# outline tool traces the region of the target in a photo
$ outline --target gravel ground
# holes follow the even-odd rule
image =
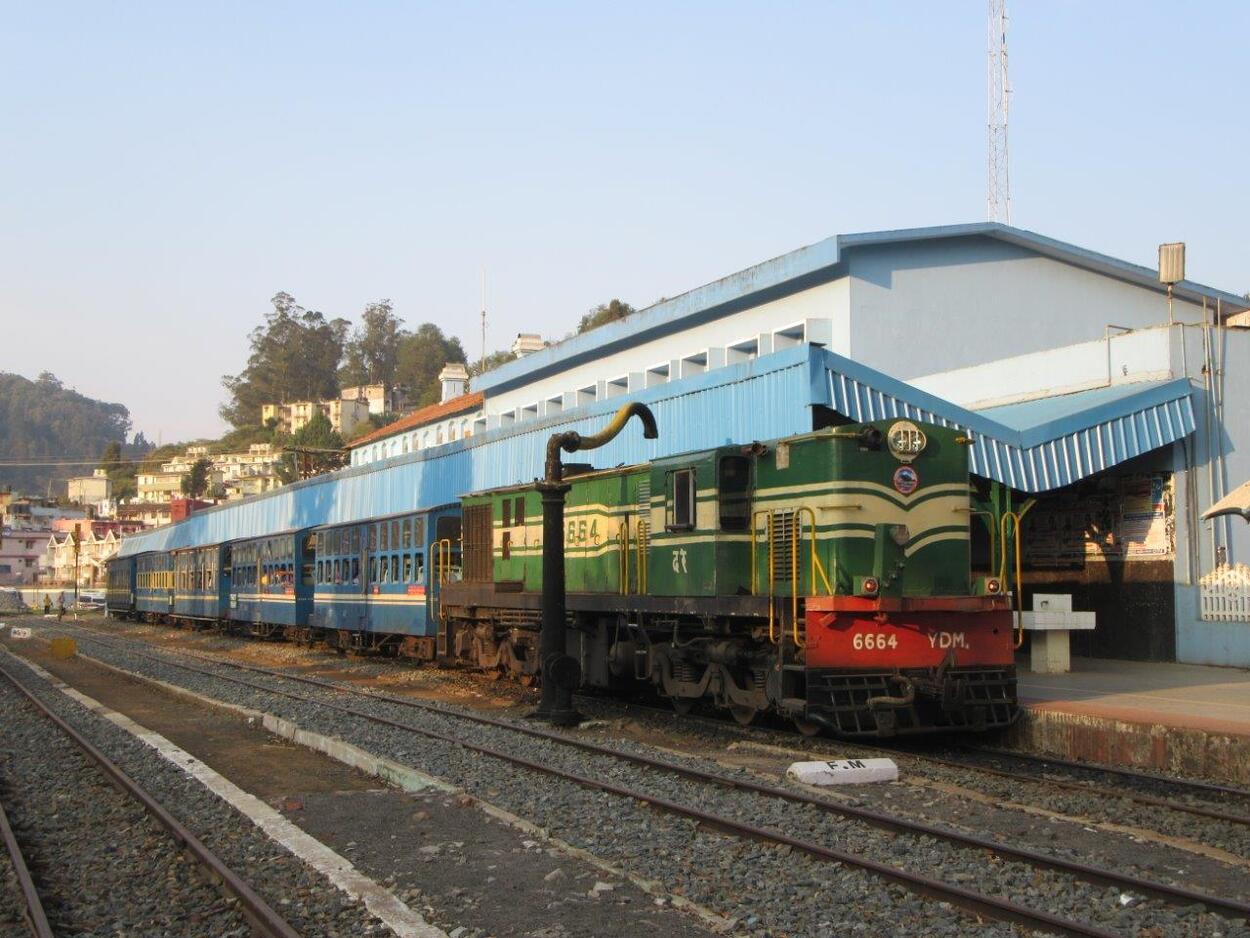
[[[143,808],[108,782],[98,768],[5,681],[0,681],[0,703],[6,715],[0,734],[5,752],[0,774],[0,785],[12,824],[55,932],[88,936],[157,934],[170,936],[247,935],[251,929],[232,903],[227,902]]]
[[[349,716],[150,662],[99,642],[91,650],[109,661],[223,699],[287,716],[308,727],[345,738],[444,778],[551,829],[555,834],[648,876],[677,884],[675,890],[739,919],[764,934],[850,933],[899,926],[899,915],[914,916],[911,927],[927,934],[961,933],[968,921],[862,874],[789,853],[787,849],[747,843],[699,831],[692,823],[639,809],[635,803],[543,776],[517,786],[515,782],[531,774],[451,746]],[[981,891],[993,893],[1131,934],[1188,935],[1250,935],[1250,928],[1191,908],[1179,908],[1075,881],[1010,860],[986,863],[984,856],[927,838],[895,835],[831,815],[812,806],[798,806],[755,795],[726,791],[501,730],[466,724],[450,714],[419,713],[382,702],[353,700],[350,705],[464,739],[493,745],[549,765],[609,780],[648,793],[859,853]],[[315,698],[342,702],[341,695],[250,674],[246,679]]]
[[[3,665],[48,706],[74,726],[175,815],[303,935],[330,938],[391,935],[390,931],[363,908],[279,845],[190,776],[177,769],[122,729],[82,708],[10,658]],[[149,859],[147,870],[125,867],[119,858],[131,851],[138,839],[117,837],[147,817],[135,806],[142,818],[116,813],[104,817],[98,829],[112,830],[112,836],[83,837],[83,820],[103,811],[104,795],[117,790],[101,781],[102,790],[71,810],[59,811],[36,825],[37,830],[54,829],[57,818],[65,841],[57,848],[55,869],[93,871],[90,881],[77,886],[85,895],[98,894],[103,902],[101,923],[65,933],[88,935],[212,935],[221,938],[250,935],[250,926],[238,923],[233,912],[230,921],[174,917],[174,922],[164,925],[170,883],[182,888],[187,863],[162,854],[163,845],[172,843],[162,829],[142,840]],[[47,721],[30,737],[29,763],[5,768],[5,778],[20,778],[26,786],[43,760],[51,763],[58,747],[49,746]],[[204,887],[215,905],[204,905],[207,915],[230,907],[215,889]],[[23,752],[12,741],[13,723],[4,723],[5,746]],[[61,784],[69,797],[82,781],[80,771],[72,785]],[[103,851],[99,869],[89,860],[93,848]],[[113,869],[128,869],[121,879],[107,886]],[[115,928],[122,916],[142,923]],[[57,786],[57,777],[43,779],[42,786]],[[43,880],[45,863],[34,876]],[[158,882],[160,888],[139,889]],[[4,693],[17,696],[10,687]]]
[[[0,844],[0,935],[19,934],[24,925],[24,914],[25,904],[16,875],[7,851]]]
[[[1062,768],[1040,772],[1029,772],[1020,778],[1007,779],[978,772],[972,762],[965,769],[937,765],[923,755],[891,749],[888,754],[911,776],[970,789],[1000,801],[1017,803],[1072,817],[1147,830],[1212,846],[1243,858],[1250,858],[1250,826],[1216,820],[1134,802],[1125,797],[1113,797],[1095,792],[1063,790],[1048,784],[1046,775],[1073,782],[1081,779]],[[746,740],[777,746],[818,759],[836,747],[838,758],[873,757],[884,755],[880,750],[828,739],[804,740],[795,734],[754,727],[745,729],[714,720],[682,718],[681,731],[709,745],[723,745]],[[674,718],[662,711],[640,707],[628,707],[630,717],[639,723],[672,730]],[[603,700],[585,700],[578,703],[587,715],[619,716],[623,705]],[[1180,800],[1228,811],[1228,805],[1187,794]],[[870,802],[873,795],[865,789],[862,796]],[[944,797],[934,791],[934,798]]]

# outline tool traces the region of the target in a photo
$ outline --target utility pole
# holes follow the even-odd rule
[[[484,267],[481,272],[481,353],[480,364],[483,370],[486,356],[486,327],[487,323],[486,310],[486,281]]]
[[[1011,91],[1008,76],[1008,61],[1007,42],[1008,20],[1005,0],[988,0],[988,96],[987,145],[988,149],[987,216],[989,221],[1011,224],[1011,204],[1009,184],[1008,125],[1009,99]]]
[[[75,617],[77,617],[78,604],[79,600],[79,568],[81,545],[81,523],[75,523],[74,530],[74,603]]]

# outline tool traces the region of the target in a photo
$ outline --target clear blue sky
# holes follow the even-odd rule
[[[387,296],[410,324],[428,319],[459,335],[476,355],[479,269],[487,268],[492,349],[522,330],[563,336],[587,308],[615,296],[641,306],[834,233],[981,220],[985,216],[985,3],[393,4],[389,3],[127,3],[9,4],[0,41],[0,176],[0,371],[52,372],[85,393],[128,405],[137,428],[166,441],[219,433],[220,376],[243,366],[248,333],[279,289],[328,314],[354,318],[366,303]],[[1250,69],[1242,51],[1250,28],[1250,4],[1011,2],[1013,223],[1152,267],[1159,241],[1187,240],[1190,278],[1238,292],[1250,291]]]

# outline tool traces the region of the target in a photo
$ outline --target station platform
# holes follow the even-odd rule
[[[1033,674],[1024,657],[1018,663],[1018,692],[1026,712],[1010,734],[1010,744],[1035,753],[1170,772],[1238,784],[1250,784],[1250,670],[1170,663],[1073,658],[1069,674]]]

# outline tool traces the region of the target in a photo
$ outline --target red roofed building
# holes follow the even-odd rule
[[[455,363],[446,365],[439,376],[442,386],[442,401],[420,408],[389,424],[350,441],[351,465],[361,465],[436,446],[472,435],[474,422],[482,414],[483,392],[464,392],[468,376],[463,364]]]

